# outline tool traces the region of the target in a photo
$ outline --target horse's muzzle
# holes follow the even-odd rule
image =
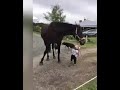
[[[81,38],[79,42],[80,42],[80,45],[84,45],[86,41],[85,40],[84,38]]]

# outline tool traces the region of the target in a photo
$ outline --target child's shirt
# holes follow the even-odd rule
[[[79,50],[72,48],[72,55],[73,55],[77,58],[79,55]]]

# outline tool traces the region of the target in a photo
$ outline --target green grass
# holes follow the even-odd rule
[[[97,47],[97,37],[88,37],[89,41],[84,45],[81,46],[81,48],[88,48]],[[63,40],[63,41],[75,44],[77,44],[80,43],[75,40]]]
[[[97,79],[95,79],[93,80],[82,87],[76,90],[97,90]]]

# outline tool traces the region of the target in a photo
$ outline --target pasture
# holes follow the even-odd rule
[[[48,61],[46,61],[46,58],[45,58],[43,66],[39,66],[39,61],[40,61],[44,51],[45,47],[40,35],[35,33],[33,33],[33,82],[34,90],[72,90],[86,81],[92,78],[97,75],[97,55],[96,38],[89,38],[94,42],[89,42],[84,46],[81,47],[84,49],[81,49],[82,56],[77,60],[77,64],[75,65],[71,64],[70,61],[70,56],[71,50],[69,50],[62,45],[61,48],[61,62],[62,63],[58,64],[57,59],[53,59],[52,54],[51,52],[50,55],[50,60]],[[69,40],[68,42],[76,43],[76,41],[75,40],[71,41]],[[84,90],[86,89],[81,89]],[[56,55],[57,57],[57,54]]]

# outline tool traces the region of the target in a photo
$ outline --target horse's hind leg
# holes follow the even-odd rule
[[[47,59],[45,60],[49,61],[49,53],[47,53]]]
[[[43,61],[45,56],[48,52],[48,51],[49,50],[47,46],[46,49],[44,52],[44,54],[39,64],[39,65],[43,65]]]
[[[60,63],[60,44],[56,44],[58,45],[58,63]]]
[[[47,59],[45,60],[49,61],[49,54],[51,51],[51,45],[47,47],[48,51],[47,52]]]
[[[45,49],[44,54],[39,64],[42,65],[43,65],[43,61],[45,56],[47,52],[47,49],[46,51]]]

